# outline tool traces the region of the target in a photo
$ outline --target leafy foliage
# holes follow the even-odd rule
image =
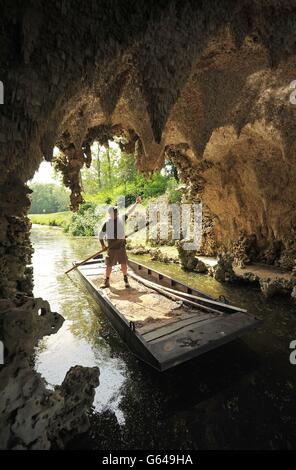
[[[166,195],[169,203],[180,203],[181,194],[176,191],[178,180],[175,167],[169,161],[161,172],[156,172],[149,178],[138,172],[136,168],[135,155],[121,152],[118,145],[113,144],[108,149],[95,143],[92,147],[92,162],[90,168],[83,169],[81,173],[84,192],[85,203],[81,205],[78,211],[62,222],[57,216],[48,220],[48,224],[63,226],[66,231],[75,236],[91,236],[95,235],[106,214],[106,205],[117,204],[120,197],[125,196],[125,205],[129,206],[135,202],[137,196],[141,195],[144,206],[150,199],[155,199],[162,195]],[[47,213],[64,211],[69,205],[69,197],[67,192],[61,185],[35,183],[31,185],[33,191],[31,213],[41,213],[40,218]]]
[[[181,192],[177,191],[177,189],[178,183],[174,177],[171,177],[168,181],[167,185],[166,192],[168,198],[168,202],[171,204],[181,203]]]
[[[78,212],[73,214],[70,222],[66,230],[71,234],[75,236],[92,236],[96,234],[98,227],[99,223],[101,217],[97,215],[96,209],[96,205],[88,202],[80,206]]]
[[[68,193],[65,188],[56,184],[50,184],[34,183],[30,186],[33,191],[31,198],[31,204],[30,213],[34,214],[51,213],[62,212],[68,210],[69,204],[69,197]]]
[[[170,192],[172,199],[180,200],[179,196],[173,196],[177,183],[175,176],[176,170],[171,163],[167,163],[163,171],[155,173],[149,178],[138,172],[136,168],[135,155],[121,152],[118,146],[109,148],[109,154],[111,169],[111,178],[109,178],[109,161],[107,155],[107,150],[103,147],[93,146],[92,163],[90,168],[82,170],[82,180],[85,200],[99,204],[107,204],[116,203],[119,196],[125,195],[126,201],[126,206],[132,204],[135,200],[137,195],[141,195],[144,200],[164,194],[167,190]],[[100,161],[98,173],[98,158]]]

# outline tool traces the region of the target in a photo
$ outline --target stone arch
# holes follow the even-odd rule
[[[200,2],[167,0],[151,3],[143,0],[119,2],[104,0],[97,2],[39,1],[35,3],[5,0],[2,6],[1,55],[0,59],[5,98],[0,117],[0,247],[1,251],[0,290],[1,334],[6,337],[10,361],[1,373],[2,405],[6,410],[1,427],[1,447],[46,448],[59,439],[58,425],[65,421],[73,398],[64,392],[75,383],[87,383],[88,387],[78,389],[79,393],[87,397],[86,406],[92,402],[93,389],[98,383],[98,371],[72,370],[63,387],[55,393],[49,393],[41,378],[32,371],[29,362],[35,343],[53,320],[59,325],[60,316],[48,313],[48,326],[40,327],[32,298],[32,276],[25,267],[30,261],[29,225],[26,214],[29,203],[26,182],[38,167],[43,156],[50,161],[55,143],[70,153],[66,166],[73,161],[73,190],[78,204],[80,194],[76,179],[82,165],[89,162],[88,142],[92,128],[120,126],[129,135],[131,143],[138,136],[140,151],[139,165],[148,172],[161,164],[165,150],[177,151],[185,174],[190,175],[193,192],[200,193],[216,217],[215,233],[220,244],[232,245],[242,227],[250,236],[255,230],[262,249],[259,255],[264,258],[264,250],[274,237],[282,242],[290,260],[295,257],[291,237],[295,240],[295,175],[296,109],[288,100],[290,82],[295,79],[295,40],[296,12],[293,2],[282,0],[277,2],[226,0]],[[21,353],[15,345],[15,319],[20,318],[20,341],[23,346]],[[73,431],[79,432],[86,423],[84,409],[74,417],[79,424]],[[52,418],[43,422],[42,429],[35,424],[51,406]],[[251,187],[241,188],[247,178],[254,186],[254,202],[250,201]],[[228,199],[232,200],[227,219],[221,208]],[[23,386],[31,395],[31,413],[24,414],[29,400]],[[8,398],[12,391],[18,399],[8,407]],[[271,174],[278,178],[272,188],[267,181]],[[229,174],[236,183],[228,184]],[[43,399],[49,404],[44,407],[40,405]]]

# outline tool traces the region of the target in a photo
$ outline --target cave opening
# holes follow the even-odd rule
[[[31,199],[30,182],[42,161],[55,162],[75,216],[75,230],[91,229],[82,214],[85,203],[82,190],[106,192],[102,203],[109,204],[112,177],[106,155],[106,182],[91,176],[93,143],[110,151],[114,138],[126,153],[135,155],[138,169],[145,174],[177,170],[181,194],[172,186],[171,195],[182,194],[183,202],[203,203],[202,248],[198,254],[218,259],[218,266],[212,277],[193,277],[186,271],[179,272],[173,262],[168,274],[203,285],[216,296],[224,295],[253,307],[260,318],[270,317],[260,339],[251,337],[249,344],[269,369],[264,351],[276,336],[280,347],[270,349],[276,363],[286,364],[287,349],[296,327],[290,300],[296,297],[296,251],[295,160],[296,124],[294,102],[289,99],[296,69],[295,38],[296,10],[285,2],[191,2],[111,2],[93,2],[87,8],[83,2],[19,2],[2,2],[0,102],[1,107],[0,158],[0,346],[4,351],[4,366],[0,359],[1,389],[0,448],[46,449],[65,446],[65,434],[80,435],[90,427],[89,411],[95,398],[98,413],[110,403],[120,426],[124,421],[119,398],[111,394],[127,381],[125,392],[121,396],[127,417],[134,414],[127,401],[139,401],[132,388],[138,388],[144,397],[159,394],[166,404],[165,389],[174,388],[164,379],[160,390],[153,374],[149,375],[150,389],[141,383],[146,379],[122,352],[114,335],[91,314],[87,298],[77,295],[71,300],[74,287],[60,279],[70,261],[87,255],[91,245],[77,238],[73,243],[54,227],[60,222],[55,215],[51,228],[33,229],[30,242]],[[219,394],[219,379],[226,388],[228,378],[235,382],[235,372],[231,373],[215,380],[204,372],[213,365],[210,360],[197,368],[185,416],[194,415],[195,423],[180,416],[174,395],[169,397],[170,421],[166,420],[157,400],[153,402],[152,424],[170,437],[162,447],[179,445],[174,427],[175,419],[185,447],[187,430],[195,447],[245,447],[247,443],[240,423],[249,418],[237,411],[238,398]],[[251,382],[238,385],[243,406],[250,406],[247,397],[254,393],[264,410],[265,389],[275,396],[284,390],[287,395],[284,418],[291,423],[292,401],[288,392],[291,372],[284,367],[282,373],[274,366],[282,381],[275,391],[276,375],[269,377],[257,367]],[[296,432],[290,424],[285,440],[272,399],[267,403],[271,418],[258,412],[268,431],[260,437],[250,422],[249,442],[252,446],[293,447]],[[155,445],[153,430],[139,429],[139,439],[131,434],[131,422],[126,435],[136,446]],[[205,393],[198,385],[198,371],[205,381],[200,385],[217,399],[213,406],[209,403],[209,420],[205,419],[199,406]],[[244,282],[254,282],[267,297],[276,297],[268,303],[255,289],[247,294],[236,285],[237,277]],[[173,379],[179,399],[188,402],[180,384],[192,373],[186,369]],[[248,362],[243,348],[224,353],[225,363],[240,355]],[[210,424],[220,422],[229,423],[229,438]],[[122,191],[133,202],[126,168]],[[222,402],[230,398],[229,413],[221,416]],[[135,414],[141,423],[145,418],[138,407]],[[173,170],[164,166],[166,159],[174,164]],[[115,417],[107,414],[102,417],[110,423]],[[285,293],[285,300],[279,301],[275,295]],[[36,369],[31,367],[34,355],[38,364]],[[98,158],[95,154],[94,160],[98,176]],[[32,270],[32,255],[38,269]],[[251,404],[253,414],[257,416],[257,407]],[[50,249],[43,251],[50,237]],[[100,366],[102,386],[98,388]],[[112,348],[103,339],[110,337]],[[110,383],[105,379],[111,369]],[[63,222],[69,231],[69,219]],[[191,263],[193,256],[188,256],[185,261]],[[159,426],[157,416],[164,417]],[[230,431],[234,421],[236,433]],[[87,218],[94,218],[90,209]],[[233,288],[225,281],[234,281]]]

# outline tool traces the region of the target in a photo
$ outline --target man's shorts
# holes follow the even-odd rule
[[[116,265],[117,263],[122,264],[127,264],[128,260],[128,259],[125,247],[121,247],[123,248],[111,249],[109,248],[107,252],[107,256],[105,258],[106,265],[110,267]]]

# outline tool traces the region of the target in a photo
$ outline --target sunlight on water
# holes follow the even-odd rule
[[[49,300],[52,310],[59,312],[66,320],[57,334],[47,337],[41,342],[36,355],[36,368],[45,378],[51,387],[61,383],[70,367],[75,365],[90,366],[100,366],[100,385],[97,389],[94,404],[96,410],[100,411],[106,407],[111,408],[116,414],[118,420],[123,421],[123,416],[118,406],[120,402],[120,390],[124,382],[125,363],[119,358],[113,357],[108,344],[102,337],[101,312],[97,305],[82,288],[78,283],[75,273],[71,273],[70,278],[64,274],[65,270],[70,267],[73,260],[80,259],[97,250],[97,241],[90,239],[72,239],[65,236],[59,229],[39,227],[33,228],[31,237],[35,250],[33,258],[35,284],[34,289],[34,295]]]

